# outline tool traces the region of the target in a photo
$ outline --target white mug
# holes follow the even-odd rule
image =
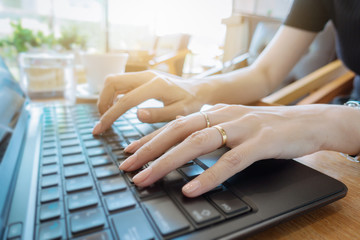
[[[83,60],[89,92],[93,94],[98,94],[102,88],[107,75],[112,74],[124,73],[126,64],[128,57],[128,53],[85,53],[83,56]]]

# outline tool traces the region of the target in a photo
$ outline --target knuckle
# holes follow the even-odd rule
[[[190,144],[197,145],[202,145],[208,142],[209,138],[209,136],[207,132],[203,131],[197,131],[193,133],[187,138],[187,140]]]
[[[116,80],[116,76],[114,75],[107,75],[104,81],[104,85],[107,86],[112,85],[115,80]]]
[[[141,147],[141,152],[144,154],[148,154],[152,152],[153,152],[153,148],[152,145],[147,143],[148,144],[146,144]],[[141,140],[142,139],[138,140],[141,141]]]
[[[244,116],[242,118],[243,121],[252,123],[256,123],[260,122],[261,118],[258,114],[253,113],[249,113]]]
[[[268,140],[272,138],[277,135],[277,131],[272,127],[268,126],[262,126],[259,132],[258,137],[260,139]]]
[[[186,126],[187,120],[186,122],[186,118],[180,118],[178,119],[177,119],[169,123],[168,128],[172,130],[175,130],[182,129]]]

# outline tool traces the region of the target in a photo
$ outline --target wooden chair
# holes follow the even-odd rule
[[[349,94],[352,88],[352,84],[355,74],[346,68],[340,60],[336,60],[322,67],[308,75],[284,87],[261,100],[257,105],[298,105],[320,103],[329,103],[336,96]]]
[[[151,69],[155,69],[166,72],[176,75],[181,76],[182,74],[183,67],[186,56],[189,52],[188,45],[190,40],[190,36],[186,34],[171,34],[169,35],[159,36],[156,40],[153,49],[150,51],[129,51],[129,59],[126,68],[126,72],[141,71]]]

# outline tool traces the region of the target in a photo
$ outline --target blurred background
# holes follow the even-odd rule
[[[17,62],[17,57],[20,52],[42,51],[71,52],[78,55],[84,52],[129,52],[129,57],[126,71],[135,71],[154,68],[185,77],[192,77],[217,67],[224,67],[224,63],[230,61],[244,53],[248,52],[253,35],[259,22],[265,22],[276,23],[276,29],[287,14],[293,0],[119,0],[0,0],[0,53],[11,67],[16,70]]]

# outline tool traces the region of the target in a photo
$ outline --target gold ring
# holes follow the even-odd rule
[[[205,112],[199,112],[204,116],[206,123],[206,127],[209,128],[211,124],[210,123],[208,116]]]
[[[225,131],[221,126],[217,125],[216,126],[212,126],[217,129],[221,135],[222,139],[222,146],[225,145],[226,145],[227,140],[227,136]]]

